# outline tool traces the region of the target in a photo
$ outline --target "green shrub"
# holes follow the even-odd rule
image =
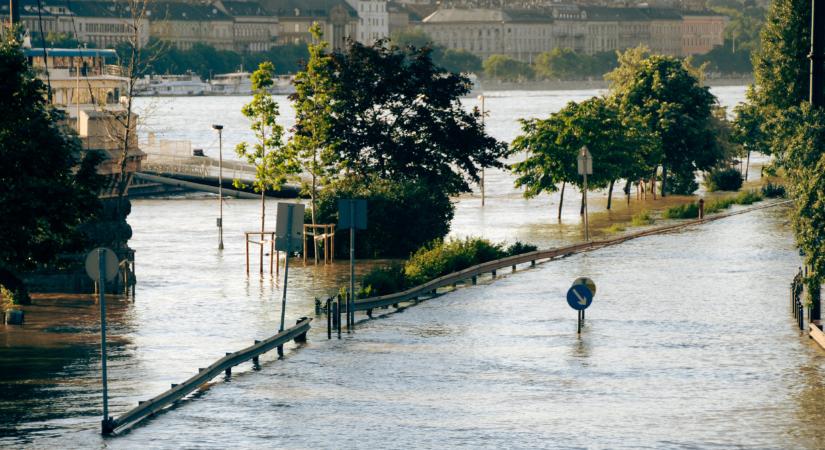
[[[444,275],[462,270],[481,263],[501,258],[507,255],[500,245],[491,244],[488,240],[479,238],[468,238],[463,240],[435,241],[415,252],[406,263],[404,269],[407,280],[411,286],[421,284]]]
[[[746,191],[738,194],[734,199],[736,204],[745,205],[749,205],[764,199],[761,193],[757,191]]]
[[[609,227],[604,230],[608,233],[616,233],[625,231],[626,229],[625,227],[617,223],[614,223]]]
[[[326,187],[318,197],[317,223],[337,223],[337,199],[360,198],[368,200],[368,226],[366,230],[358,231],[356,237],[356,258],[405,258],[427,243],[447,235],[454,212],[454,208],[448,196],[439,189],[433,189],[424,182],[399,182],[373,178],[366,180],[345,179]],[[339,255],[347,255],[349,250],[348,231],[337,235],[335,252]]]
[[[695,203],[690,203],[672,207],[665,210],[662,217],[666,219],[683,219],[698,218],[698,205]]]
[[[714,169],[705,175],[705,183],[707,190],[711,192],[716,191],[736,191],[740,189],[742,185],[742,174],[737,168],[725,168],[723,169]]]
[[[699,187],[695,180],[695,174],[691,169],[686,171],[674,172],[672,171],[668,173],[667,182],[665,185],[666,193],[673,195],[692,195]]]
[[[712,214],[728,208],[735,203],[735,197],[727,197],[725,198],[718,199],[706,203],[705,208],[705,214]]]
[[[517,241],[508,247],[505,251],[506,256],[513,256],[532,252],[538,250],[537,246],[531,244],[527,244]]]
[[[369,271],[362,279],[361,285],[364,296],[380,296],[402,291],[408,287],[403,264],[396,263],[386,266],[380,267],[376,267]]]
[[[646,209],[632,216],[631,222],[633,226],[641,226],[653,224],[655,221],[651,214]]]
[[[767,198],[784,198],[786,195],[786,191],[784,186],[780,184],[774,184],[770,182],[761,187],[761,191],[762,195]]]

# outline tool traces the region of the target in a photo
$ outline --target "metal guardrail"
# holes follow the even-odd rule
[[[606,240],[594,241],[557,248],[536,251],[487,262],[437,278],[428,282],[401,292],[358,300],[353,303],[353,311],[366,311],[369,315],[374,308],[386,307],[433,293],[439,288],[452,285],[470,279],[474,282],[477,276],[490,272],[495,276],[497,270],[530,262],[534,265],[537,260],[550,259],[619,244],[637,238],[663,233],[690,226],[704,223],[757,210],[786,204],[792,201],[786,200],[720,214],[712,216],[660,227],[629,234]]]
[[[302,318],[296,325],[262,341],[255,341],[255,344],[236,352],[230,353],[206,368],[201,368],[197,374],[180,384],[173,384],[172,388],[149,400],[140,402],[138,406],[116,418],[111,418],[108,424],[104,424],[104,434],[110,434],[132,426],[146,417],[156,413],[175,402],[181,399],[223,372],[230,374],[231,368],[249,360],[257,364],[258,356],[277,347],[282,354],[282,346],[293,339],[297,342],[304,341],[310,326],[311,318]]]

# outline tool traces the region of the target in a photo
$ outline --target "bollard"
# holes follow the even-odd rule
[[[231,376],[231,367],[229,367],[225,369],[225,376],[227,376],[227,377]]]
[[[516,265],[512,265],[512,272],[515,272],[516,270]]]
[[[277,353],[279,357],[279,359],[282,359],[284,355],[283,348],[283,346],[278,346],[277,349]]]
[[[371,320],[373,317],[372,315],[373,311],[372,309],[368,309],[366,312],[366,313]]]
[[[329,297],[326,302],[327,328],[327,329],[328,340],[331,339],[332,327],[332,312],[330,306],[331,301]]]
[[[259,364],[259,356],[255,356],[252,358],[252,362],[254,366],[258,366]]]
[[[316,296],[315,301],[315,315],[318,316],[321,314],[321,301]]]
[[[531,267],[534,267],[536,264],[535,260],[532,260],[531,263]]]
[[[496,274],[497,274],[496,270],[493,270],[492,273],[492,278],[494,279],[496,278]]]
[[[473,285],[476,285],[477,283],[477,277],[475,276],[474,275],[471,279]]]
[[[698,217],[699,219],[703,219],[704,217],[704,199],[702,198],[700,198],[698,202]]]

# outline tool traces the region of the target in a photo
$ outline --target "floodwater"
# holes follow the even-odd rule
[[[462,289],[384,318],[363,323],[356,334],[327,343],[319,317],[307,346],[289,349],[284,362],[265,355],[260,372],[245,368],[120,438],[102,439],[98,434],[100,416],[98,315],[93,298],[45,299],[28,308],[25,327],[0,327],[0,446],[87,447],[342,447],[475,446],[498,447],[668,447],[685,446],[822,447],[823,354],[797,333],[787,311],[787,284],[799,263],[783,210],[771,209],[726,219],[676,234],[646,238],[526,270],[484,286]],[[188,377],[223,355],[276,332],[283,281],[257,273],[257,249],[253,247],[251,276],[245,275],[243,231],[259,228],[259,202],[231,199],[224,205],[225,251],[218,252],[215,224],[217,201],[213,196],[133,201],[131,246],[136,249],[138,285],[135,298],[109,298],[111,414],[117,415]],[[491,170],[487,179],[487,204],[482,209],[478,192],[458,198],[452,235],[481,235],[496,241],[524,240],[546,248],[582,239],[576,194],[571,189],[561,222],[556,220],[557,195],[524,201],[507,174]],[[221,121],[225,126],[225,150],[244,137],[238,108],[245,98],[165,98],[145,102],[156,108],[147,125],[164,123],[179,134],[154,128],[160,136],[191,139],[208,154],[217,150],[209,124]],[[489,132],[508,142],[518,133],[516,117],[545,115],[569,101],[587,98],[598,91],[500,92],[487,96]],[[344,261],[317,266],[291,262],[287,322],[312,314],[314,298],[329,295],[347,282],[348,266]],[[600,288],[581,339],[575,336],[575,314],[564,304],[563,293],[575,276],[592,276]],[[663,200],[625,203],[620,195],[612,212],[604,212],[605,195],[594,194],[595,223],[661,205]],[[744,87],[715,90],[726,106],[742,99]],[[271,225],[276,200],[267,201]]]

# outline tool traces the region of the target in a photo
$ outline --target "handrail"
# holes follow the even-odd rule
[[[207,367],[199,370],[197,374],[180,384],[173,384],[172,388],[158,395],[147,401],[139,402],[138,406],[117,417],[112,419],[109,425],[109,431],[114,432],[134,424],[146,417],[159,411],[171,404],[181,399],[222,372],[224,372],[241,363],[251,359],[256,360],[259,355],[275,348],[280,347],[289,341],[306,335],[310,328],[311,318],[303,318],[296,325],[262,341],[256,341],[254,345],[229,354]]]
[[[353,303],[353,311],[369,311],[376,308],[385,307],[409,300],[436,290],[436,289],[469,279],[488,272],[492,272],[506,267],[544,259],[549,259],[618,244],[637,238],[666,232],[757,210],[791,203],[791,199],[720,214],[712,216],[654,228],[605,240],[587,242],[556,248],[534,251],[487,262],[445,275],[425,283],[400,292],[358,300]]]

